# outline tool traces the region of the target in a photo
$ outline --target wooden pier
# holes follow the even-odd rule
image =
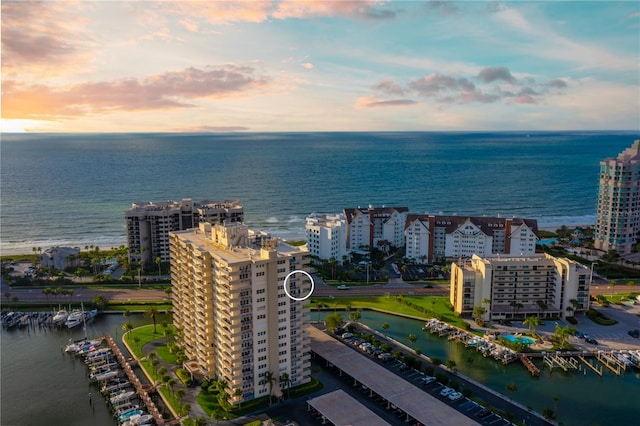
[[[532,376],[537,376],[541,373],[539,369],[525,354],[521,354],[519,358],[524,365],[528,370]]]
[[[614,356],[610,354],[601,351],[597,351],[596,356],[597,360],[617,375],[621,375],[626,369],[626,365]]]
[[[129,380],[136,390],[137,393],[145,404],[149,412],[154,418],[156,425],[161,426],[166,426],[167,423],[150,397],[149,392],[153,390],[152,385],[143,385],[137,376],[133,371],[131,367],[131,362],[134,360],[127,360],[123,355],[117,345],[113,340],[111,336],[107,336],[106,339],[108,345],[123,369]]]
[[[546,354],[543,358],[543,363],[551,370],[555,367],[559,367],[567,372],[571,369],[577,369],[579,364],[577,360],[571,357],[565,358],[557,354]]]
[[[603,366],[596,363],[596,365],[593,364],[589,361],[582,355],[579,355],[578,358],[579,359],[587,366],[597,374],[600,376],[604,375],[603,374]]]

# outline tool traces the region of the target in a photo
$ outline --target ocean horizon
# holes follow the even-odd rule
[[[245,221],[252,229],[263,230],[285,239],[304,239],[305,217],[312,213],[337,213],[346,208],[371,205],[406,206],[413,213],[534,218],[541,229],[554,229],[562,225],[581,226],[594,224],[600,159],[616,155],[639,138],[637,131],[596,131],[466,132],[297,132],[275,133],[72,133],[2,133],[0,145],[0,200],[0,253],[32,253],[32,247],[73,246],[116,247],[127,242],[123,213],[135,202],[192,199],[238,199],[245,209]]]

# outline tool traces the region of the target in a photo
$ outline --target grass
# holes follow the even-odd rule
[[[465,323],[462,319],[456,316],[450,306],[448,297],[436,296],[404,296],[403,300],[414,305],[424,308],[425,312],[416,309],[399,302],[396,296],[382,295],[384,296],[342,296],[331,298],[318,297],[316,298],[311,298],[311,308],[318,308],[319,303],[320,304],[330,308],[340,308],[345,309],[349,305],[352,309],[363,308],[369,308],[381,310],[399,314],[417,317],[427,319],[435,316],[449,324],[463,328]]]
[[[614,325],[618,323],[618,321],[609,318],[601,312],[591,307],[587,312],[587,317],[598,324],[605,326],[609,326]]]
[[[147,302],[131,303],[133,302],[122,303],[118,303],[110,302],[104,310],[129,311],[147,311],[152,308],[153,308],[159,311],[171,311],[174,307],[169,303]]]
[[[606,299],[612,303],[620,304],[621,303],[633,299],[640,294],[640,293],[636,292],[632,292],[628,293],[618,293],[611,295],[604,295]]]

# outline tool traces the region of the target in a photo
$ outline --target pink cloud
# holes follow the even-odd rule
[[[417,104],[418,102],[412,100],[406,99],[381,100],[377,100],[373,98],[369,97],[362,97],[357,99],[355,107],[356,109],[360,109],[382,107],[400,107],[411,106]]]
[[[305,63],[303,63],[302,66],[303,67],[307,69],[313,69],[314,67],[315,66],[311,63],[307,62]]]
[[[136,79],[124,79],[113,81],[78,84],[64,87],[53,87],[45,85],[23,85],[15,81],[4,82],[2,102],[2,118],[26,118],[49,119],[68,118],[98,113],[108,113],[118,111],[137,111],[194,107],[189,101],[200,98],[225,98],[252,94],[268,86],[269,78],[257,76],[253,68],[246,66],[225,65],[216,67],[208,67],[204,69],[190,68],[180,71],[153,75],[140,80]]]
[[[71,70],[77,71],[79,66],[92,60],[95,53],[92,49],[93,41],[86,30],[88,21],[79,14],[79,9],[74,2],[59,2],[9,1],[2,3],[2,66],[3,77],[30,74],[51,76],[62,74]]]

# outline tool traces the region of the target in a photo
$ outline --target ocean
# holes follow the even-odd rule
[[[124,212],[136,201],[239,199],[245,210],[245,220],[252,229],[264,230],[286,239],[303,239],[305,217],[311,213],[335,213],[352,206],[407,206],[413,213],[534,217],[542,228],[594,224],[599,160],[616,155],[639,137],[637,132],[523,132],[476,133],[464,132],[304,133],[158,134],[2,134],[0,145],[0,253],[32,253],[32,247],[73,246],[115,247],[125,243]]]

